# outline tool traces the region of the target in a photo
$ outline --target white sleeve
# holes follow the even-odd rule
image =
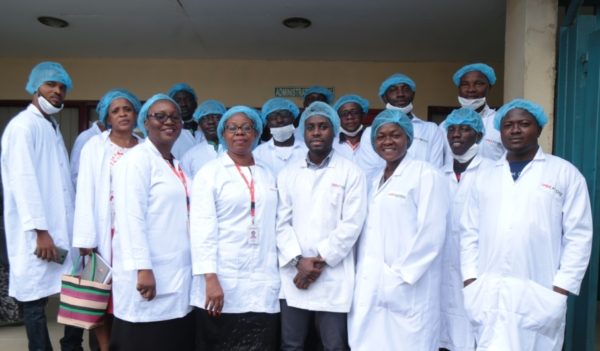
[[[217,273],[218,233],[218,221],[216,211],[216,199],[215,194],[216,190],[213,182],[217,175],[207,172],[208,169],[198,172],[194,178],[191,193],[190,216],[190,235],[192,266],[192,274],[196,275],[210,273]]]
[[[289,174],[288,169],[284,169],[279,175],[277,180],[278,196],[278,202],[276,224],[276,232],[279,263],[280,267],[287,265],[294,257],[303,254],[292,225],[293,211],[293,201],[289,182],[293,180],[293,175]]]
[[[433,124],[434,128],[432,128],[431,145],[429,152],[429,159],[428,161],[438,169],[442,169],[444,162],[444,148],[446,143],[444,141],[445,137],[437,125]]]
[[[417,222],[417,231],[406,256],[393,262],[390,268],[405,282],[409,284],[415,284],[430,267],[433,262],[441,255],[446,235],[446,223],[449,207],[448,185],[446,179],[433,170],[427,170],[420,175],[418,190],[414,195],[417,208],[415,221]]]
[[[43,174],[38,174],[34,160],[34,148],[35,142],[32,131],[18,125],[14,125],[9,131],[4,151],[2,150],[3,157],[8,174],[2,174],[5,182],[9,185],[17,208],[19,212],[19,220],[24,231],[35,230],[33,229],[45,230],[49,229],[48,227],[44,205],[39,186],[38,175],[43,177]]]
[[[150,250],[147,236],[146,219],[150,195],[152,171],[148,155],[139,155],[145,157],[143,159],[139,157],[135,158],[125,155],[114,167],[113,179],[115,207],[116,235],[122,244],[122,258],[125,270],[131,270],[152,269]]]
[[[335,266],[345,258],[353,249],[354,245],[360,234],[367,214],[367,193],[366,180],[363,172],[356,168],[348,170],[348,176],[344,191],[341,218],[338,219],[338,224],[325,240],[318,243],[317,248],[319,253],[329,266]]]
[[[480,226],[479,199],[479,179],[470,189],[469,194],[464,206],[464,210],[461,215],[459,227],[461,252],[460,257],[463,281],[478,277],[479,235]]]
[[[79,172],[80,177],[77,180],[77,187],[75,203],[73,234],[73,247],[78,248],[96,248],[98,245],[98,241],[95,222],[96,218],[96,210],[95,212],[97,187],[100,181],[97,176],[95,169],[103,160],[97,158],[98,153],[96,148],[102,146],[95,143],[87,143],[81,152]]]
[[[573,169],[573,173],[566,182],[567,188],[562,208],[562,252],[559,269],[554,278],[553,285],[564,289],[576,295],[579,294],[580,286],[585,274],[591,254],[593,233],[593,226],[590,202],[588,190],[584,177]]]

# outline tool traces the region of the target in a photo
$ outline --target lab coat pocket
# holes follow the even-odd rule
[[[537,283],[532,281],[521,281],[523,289],[520,294],[515,294],[512,290],[507,292],[507,300],[512,301],[519,321],[522,328],[532,330],[552,338],[555,336],[561,327],[566,313],[566,306],[567,296],[560,294]]]
[[[176,293],[184,286],[186,277],[185,278],[186,273],[191,275],[191,271],[189,263],[186,266],[185,259],[180,256],[184,256],[186,254],[178,253],[166,255],[153,259],[153,272],[156,284],[156,293],[157,297]]]
[[[383,264],[379,281],[379,285],[377,293],[378,305],[391,311],[407,317],[414,315],[415,311],[414,307],[415,303],[415,287],[403,281],[400,276],[387,265]]]
[[[486,316],[490,309],[489,304],[496,300],[496,289],[486,289],[485,277],[480,277],[467,286],[463,288],[463,299],[465,311],[472,325],[475,327],[481,326],[485,322]],[[491,294],[486,294],[486,290],[490,293]]]

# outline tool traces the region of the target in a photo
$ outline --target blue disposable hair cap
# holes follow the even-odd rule
[[[196,109],[193,114],[193,119],[198,123],[203,117],[207,115],[214,114],[223,115],[226,111],[224,104],[219,101],[215,100],[206,100],[199,105]]]
[[[197,101],[197,96],[193,88],[189,85],[185,83],[177,83],[170,88],[167,94],[170,98],[174,98],[175,94],[176,94],[181,91],[185,91],[189,93],[193,96],[194,100]]]
[[[494,85],[496,81],[496,77],[494,69],[488,65],[483,63],[475,63],[469,64],[464,66],[455,72],[452,79],[457,88],[460,84],[460,80],[462,76],[469,72],[476,71],[480,72],[485,75],[490,85]]]
[[[485,134],[485,129],[482,118],[478,113],[471,109],[465,108],[460,108],[452,111],[447,117],[443,123],[443,128],[447,131],[450,126],[459,125],[467,125],[471,128],[478,133]],[[478,142],[482,141],[479,138]]]
[[[243,114],[252,121],[254,129],[256,132],[256,137],[253,144],[254,149],[258,144],[263,131],[263,127],[262,120],[259,113],[256,109],[246,106],[241,105],[237,105],[230,108],[224,113],[219,122],[217,129],[217,133],[219,141],[226,150],[227,146],[223,137],[225,126],[228,120],[235,115],[239,114]]]
[[[67,92],[71,90],[73,86],[71,78],[61,64],[54,62],[46,61],[38,64],[33,68],[29,76],[29,78],[25,88],[28,93],[32,95],[38,90],[40,86],[46,82],[58,82],[65,85]]]
[[[101,99],[98,104],[96,108],[97,114],[98,112],[99,119],[104,125],[108,126],[107,120],[108,116],[108,113],[111,103],[116,99],[122,98],[128,100],[137,115],[141,108],[141,103],[137,97],[132,93],[125,89],[112,89],[105,94]]]
[[[148,114],[149,110],[157,101],[166,100],[173,103],[179,113],[181,113],[181,110],[178,104],[169,96],[162,93],[154,95],[143,104],[138,115],[137,122],[137,126],[142,132],[147,137],[147,131],[144,125],[145,120],[148,118]]]
[[[407,149],[411,146],[413,139],[414,135],[413,126],[411,121],[409,117],[404,113],[398,110],[392,109],[385,109],[376,116],[371,126],[371,142],[374,149],[375,149],[375,144],[377,132],[383,125],[391,123],[396,124],[402,128],[406,135],[408,140]]]
[[[395,85],[404,84],[410,87],[413,92],[416,92],[416,85],[414,81],[409,77],[401,73],[397,73],[390,76],[385,80],[382,83],[379,88],[379,95],[382,99],[387,90],[391,87]]]
[[[499,132],[500,130],[501,122],[511,110],[516,108],[524,110],[531,114],[536,120],[540,128],[542,128],[548,123],[548,118],[544,112],[542,107],[528,100],[522,99],[515,99],[502,106],[496,113],[494,120],[494,126]]]
[[[340,121],[339,117],[336,112],[329,104],[319,101],[315,101],[306,108],[301,115],[299,125],[298,127],[300,131],[300,133],[304,134],[305,124],[308,119],[314,116],[321,116],[328,119],[331,124],[333,129],[334,135],[338,135],[340,131]]]
[[[334,96],[332,92],[328,89],[324,87],[316,85],[315,85],[305,89],[303,96],[303,101],[307,96],[311,94],[319,94],[324,95],[327,101],[327,103],[331,104],[334,100]]]
[[[286,110],[292,113],[292,114],[296,120],[299,115],[299,108],[292,101],[282,98],[276,97],[268,100],[264,103],[261,109],[261,114],[264,124],[266,124],[268,115],[273,112],[280,110]]]
[[[339,110],[344,104],[349,103],[355,103],[359,105],[364,113],[368,113],[369,109],[369,104],[368,100],[365,99],[358,95],[354,94],[349,94],[341,97],[337,100],[333,107],[335,111],[339,111]]]

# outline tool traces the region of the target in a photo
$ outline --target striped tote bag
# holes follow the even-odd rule
[[[91,280],[82,279],[77,271],[82,265],[78,264],[74,267],[71,275],[66,274],[62,276],[61,281],[60,303],[58,313],[58,323],[83,328],[89,330],[101,325],[108,305],[111,292],[111,284],[105,284],[93,281],[95,277],[92,275]],[[91,257],[88,264],[92,264],[92,272],[96,272],[96,253],[92,253]],[[80,256],[80,263],[82,259]]]

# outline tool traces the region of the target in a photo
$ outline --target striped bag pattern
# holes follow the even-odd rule
[[[70,275],[63,275],[62,279],[58,317],[58,323],[79,327],[89,330],[101,325],[107,308],[111,292],[111,285],[83,279],[73,273]],[[95,255],[91,258],[92,264],[95,264]]]

